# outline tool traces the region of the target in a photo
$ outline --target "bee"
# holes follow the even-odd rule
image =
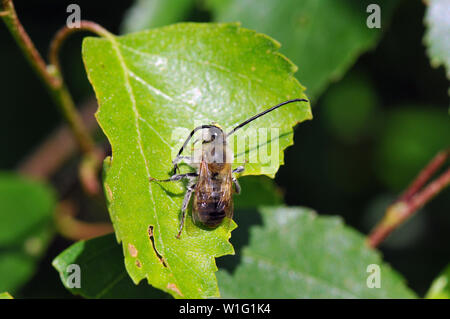
[[[208,228],[215,228],[221,224],[226,216],[231,220],[233,216],[233,208],[232,193],[240,194],[241,188],[235,175],[244,171],[244,165],[240,166],[232,170],[233,153],[227,144],[228,137],[244,126],[264,115],[284,105],[295,102],[309,102],[305,99],[293,99],[281,103],[251,117],[235,127],[226,134],[218,124],[202,125],[193,129],[187,138],[173,161],[173,175],[168,179],[161,180],[150,177],[150,181],[164,182],[179,181],[184,179],[188,180],[187,190],[181,207],[182,215],[179,230],[176,236],[179,240],[182,232],[188,206],[192,196],[194,194],[192,210],[192,215],[194,223],[199,223]],[[197,156],[182,156],[183,151],[198,130],[204,130],[203,135],[201,140],[202,146],[201,152],[197,152]],[[183,174],[179,174],[178,164],[182,161],[192,167],[197,169],[197,171]],[[196,139],[193,144],[200,140]]]

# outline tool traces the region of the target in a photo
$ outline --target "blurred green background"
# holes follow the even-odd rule
[[[285,164],[278,172],[275,181],[284,195],[286,204],[311,207],[322,214],[341,215],[347,223],[364,233],[368,232],[382,216],[385,208],[408,184],[421,168],[440,150],[449,145],[450,135],[448,84],[444,68],[432,68],[423,43],[425,28],[423,23],[425,8],[422,1],[404,1],[392,6],[392,13],[386,16],[376,47],[348,62],[347,66],[313,89],[313,120],[299,125],[295,131],[295,144],[286,151]],[[3,24],[0,28],[0,58],[1,64],[0,87],[1,104],[0,127],[0,170],[11,170],[61,123],[59,115],[45,89],[24,59]],[[405,276],[411,288],[423,295],[431,282],[450,260],[450,189],[448,188],[391,236],[380,248],[387,262]],[[16,1],[15,5],[22,22],[42,54],[46,56],[51,36],[66,22],[66,8],[71,1],[47,1]],[[51,266],[51,260],[72,242],[57,236],[41,261],[35,276],[15,295],[19,297],[58,297],[71,296],[63,287],[57,273]],[[123,23],[123,18],[134,2],[77,1],[81,8],[82,19],[95,21],[114,33],[141,27]],[[80,51],[82,35],[76,35],[64,46],[62,58],[66,79],[76,102],[81,103],[93,95],[82,64]],[[155,25],[173,21],[204,21],[221,20],[212,7],[220,5],[219,1],[170,1],[171,5],[165,8]],[[308,88],[308,81],[302,79],[303,68],[313,83],[317,70],[285,52],[300,67],[297,76]],[[297,48],[295,35],[281,39],[274,35],[288,51],[302,50],[304,57],[308,52],[308,47]],[[291,24],[282,20],[287,10],[273,11],[274,24],[288,32]],[[64,172],[54,177],[53,182],[57,187],[66,187],[64,176],[74,169],[69,165]],[[305,44],[322,39],[318,32],[315,37],[301,41]],[[242,20],[243,26],[252,27],[251,14],[248,23]],[[325,46],[338,47],[337,43],[327,42]],[[330,50],[331,59],[340,53]],[[298,16],[297,23],[309,23]],[[316,22],[326,26],[327,20]],[[228,20],[227,14],[222,14],[224,21]],[[247,10],[239,15],[245,18]],[[342,41],[338,36],[332,41]],[[78,185],[70,185],[70,191]]]

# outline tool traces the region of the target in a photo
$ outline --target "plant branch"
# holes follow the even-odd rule
[[[367,241],[368,245],[373,248],[376,247],[406,220],[433,198],[446,187],[450,185],[450,167],[445,171],[421,190],[422,187],[437,170],[445,163],[449,156],[450,150],[448,149],[438,153],[422,171],[418,175],[405,192],[391,205],[387,208],[385,215],[381,221],[368,236]]]
[[[4,11],[2,11],[1,17],[3,20],[14,39],[33,68],[49,89],[51,89],[58,83],[57,79],[50,74],[44,61],[26,32],[17,16],[12,0],[2,0],[3,7]]]
[[[53,99],[71,128],[74,134],[80,148],[84,153],[88,155],[94,152],[94,142],[84,126],[78,113],[72,98],[61,76],[61,72],[54,72],[55,67],[51,65],[47,66],[42,57],[37,50],[26,32],[17,16],[12,0],[2,0],[3,9],[1,17],[5,23],[8,29],[30,64],[49,90]]]
[[[442,190],[446,187],[450,185],[450,167],[441,175],[436,179],[425,187],[422,191],[413,196],[409,202],[409,208],[412,214],[415,210],[416,211],[422,207]]]
[[[91,136],[75,106],[72,98],[62,76],[61,66],[59,60],[59,53],[62,45],[67,37],[75,32],[82,31],[89,31],[103,37],[110,37],[113,35],[96,23],[87,21],[81,21],[79,28],[70,28],[66,26],[59,30],[51,42],[49,54],[50,65],[47,65],[39,53],[17,17],[12,0],[1,0],[3,5],[3,10],[0,15],[15,40],[29,62],[37,74],[44,83],[68,124],[74,136],[78,146],[84,154],[80,167],[79,173],[80,179],[87,193],[91,195],[98,195],[100,192],[100,187],[97,176],[102,160],[102,152],[97,148]]]
[[[431,177],[445,162],[449,156],[450,152],[450,149],[439,152],[419,174],[416,178],[410,185],[406,191],[400,196],[399,200],[404,201],[409,199],[423,187],[423,186]]]

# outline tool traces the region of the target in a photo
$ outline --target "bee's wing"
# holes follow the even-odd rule
[[[200,189],[204,189],[207,188],[211,177],[211,173],[206,162],[205,161],[201,161],[199,167],[198,175],[199,173],[198,179],[196,184],[197,186],[196,187]]]
[[[194,194],[194,203],[192,207],[192,214],[193,220],[195,224],[198,223],[197,210],[197,206],[199,199],[200,194],[204,194],[205,192],[209,187],[210,171],[209,171],[207,163],[203,161],[201,161],[199,165],[198,175],[199,174],[196,184]],[[202,200],[201,198],[200,201]]]
[[[228,230],[229,229],[231,225],[231,221],[233,217],[233,213],[234,213],[232,196],[233,190],[233,184],[232,180],[231,167],[229,171],[224,179],[222,183],[222,194],[223,194],[219,201],[218,206],[219,208],[224,210],[226,215],[225,219],[223,223],[224,227]]]
[[[194,191],[193,197],[191,215],[192,213],[192,222],[195,227],[190,227],[190,223],[186,223],[186,231],[190,236],[195,237],[199,235],[198,227],[200,224],[198,216],[198,207],[199,203],[203,200],[202,196],[208,188],[210,176],[210,171],[209,171],[207,163],[202,160],[199,164],[198,172],[198,176]]]
[[[232,179],[231,166],[230,168],[224,177],[221,184],[221,193],[222,195],[218,202],[218,210],[220,210],[224,209],[228,217],[229,212],[228,211],[228,207],[232,208],[232,188],[233,184]],[[231,212],[232,214],[232,210],[231,208]]]
[[[231,225],[232,225],[231,221],[233,216],[233,204],[232,199],[233,187],[232,189],[233,184],[232,180],[231,167],[230,167],[227,173],[224,177],[221,184],[221,191],[220,189],[221,197],[217,204],[217,210],[225,210],[225,218],[222,224],[226,230],[230,229]],[[199,198],[200,194],[210,194],[213,190],[212,191],[211,176],[212,174],[207,163],[202,161],[199,168],[199,177],[196,186],[196,201],[201,200],[201,198]],[[195,212],[193,212],[194,222],[196,216]],[[196,209],[195,204],[193,207],[194,211]]]

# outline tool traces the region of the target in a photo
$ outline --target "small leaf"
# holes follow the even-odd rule
[[[368,248],[362,235],[344,225],[339,218],[317,216],[311,209],[301,208],[266,208],[261,209],[263,226],[253,227],[250,231],[250,242],[243,250],[241,263],[232,274],[221,270],[218,275],[220,289],[223,297],[228,298],[414,298],[415,294],[406,287],[401,277],[387,265],[383,263],[378,253]],[[380,266],[380,288],[368,288],[367,281],[372,272],[367,272],[368,266],[373,264]]]
[[[53,192],[46,186],[40,183],[28,180],[10,173],[0,172],[0,291],[10,291],[14,292],[30,279],[40,258],[45,251],[53,235],[52,217],[55,201]]]
[[[158,290],[143,283],[136,287],[129,277],[122,261],[123,257],[122,252],[113,235],[108,235],[85,241],[80,241],[74,244],[65,250],[53,260],[52,264],[58,271],[65,287],[74,294],[80,295],[86,298],[164,298],[170,296]],[[70,277],[73,273],[68,267],[73,264],[80,266],[80,288],[74,287]]]
[[[281,51],[293,60],[300,68],[298,75],[302,82],[306,86],[308,95],[312,98],[317,98],[326,87],[329,82],[338,80],[356,60],[362,53],[374,47],[381,35],[381,30],[386,30],[388,22],[398,1],[387,0],[383,1],[375,1],[380,5],[381,13],[381,28],[369,29],[365,23],[370,13],[366,12],[367,6],[374,2],[370,0],[358,1],[314,0],[305,1],[289,0],[209,0],[208,2],[213,10],[214,20],[219,22],[238,21],[242,22],[243,26],[265,33],[275,38],[283,44]]]
[[[433,282],[430,288],[425,297],[425,298],[430,299],[450,299],[450,265],[448,265],[442,272]]]
[[[450,80],[450,0],[429,0],[425,15],[426,35],[425,33],[424,41],[427,46],[427,52],[431,60],[432,65],[435,67],[442,65],[446,67],[447,76]]]
[[[29,230],[49,221],[52,215],[55,199],[51,190],[40,183],[29,180],[15,175],[11,173],[0,172],[0,247],[16,244],[21,242],[29,236]]]
[[[111,218],[115,228],[117,239],[123,243],[126,267],[135,284],[146,277],[150,284],[179,298],[205,298],[219,295],[215,273],[215,257],[234,253],[229,241],[230,229],[220,226],[212,231],[193,225],[190,215],[186,219],[185,230],[180,240],[175,238],[180,220],[180,209],[185,189],[181,183],[151,184],[148,178],[167,178],[171,169],[171,161],[189,132],[198,125],[216,122],[228,130],[249,117],[278,103],[293,98],[304,98],[303,88],[293,76],[296,67],[277,51],[280,45],[267,36],[242,28],[235,24],[205,24],[185,23],[119,37],[111,35],[104,39],[86,38],[83,43],[83,57],[88,75],[96,93],[100,107],[96,117],[112,146],[112,159],[106,162],[104,184]],[[259,152],[260,146],[275,147],[275,160],[250,162],[243,175],[262,174],[273,176],[283,162],[283,150],[292,143],[292,128],[296,123],[312,118],[308,103],[292,103],[252,123],[239,136],[248,136],[250,141],[242,151],[249,158]],[[258,135],[257,127],[278,129],[278,135]]]
[[[2,292],[4,293],[0,293],[0,299],[13,299],[13,297],[7,292]]]

